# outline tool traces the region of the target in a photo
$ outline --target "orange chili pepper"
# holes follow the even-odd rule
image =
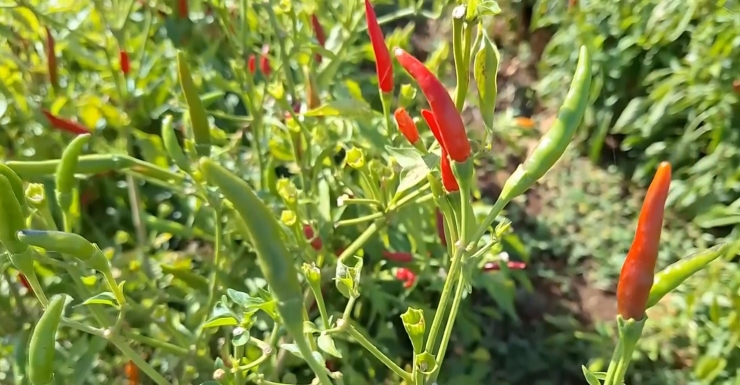
[[[640,214],[634,239],[622,268],[617,289],[617,300],[618,312],[625,320],[632,319],[639,320],[643,318],[653,281],[664,215],[664,208],[668,193],[671,180],[671,165],[667,162],[662,162],[658,167],[657,171],[648,189]]]
[[[61,118],[54,115],[46,110],[42,110],[42,112],[50,122],[53,128],[78,135],[92,133],[89,129],[83,125],[77,122],[70,120]]]
[[[125,367],[126,376],[127,376],[129,383],[129,385],[140,385],[139,371],[138,367],[131,361],[128,361],[128,362]]]
[[[413,120],[404,107],[400,107],[394,112],[394,116],[400,131],[412,145],[416,143],[419,139],[419,134],[416,126]]]

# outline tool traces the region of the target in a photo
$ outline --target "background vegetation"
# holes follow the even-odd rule
[[[659,161],[670,160],[675,170],[659,263],[661,267],[694,251],[738,236],[740,217],[740,26],[740,7],[732,2],[651,0],[610,2],[604,1],[499,1],[500,13],[488,27],[501,52],[498,108],[491,155],[478,169],[481,208],[495,199],[500,185],[550,123],[574,70],[579,44],[591,46],[596,76],[591,109],[567,155],[535,190],[506,210],[515,231],[506,237],[504,250],[511,259],[529,262],[526,271],[479,273],[472,294],[463,303],[440,384],[583,384],[580,365],[603,371],[614,343],[615,282],[633,235],[635,220],[645,187]],[[316,143],[355,142],[373,154],[380,103],[361,1],[266,2],[241,16],[231,2],[190,2],[188,18],[179,17],[173,1],[75,1],[3,2],[0,16],[0,155],[4,159],[40,160],[58,158],[71,136],[51,129],[40,109],[75,118],[96,132],[89,153],[126,153],[169,168],[159,135],[162,116],[173,113],[177,125],[183,124],[184,101],[178,89],[175,50],[185,50],[217,128],[212,132],[242,175],[249,179],[255,162],[267,162],[278,176],[293,175],[290,130],[276,129],[261,139],[249,131],[251,97],[269,94],[277,84],[261,70],[246,86],[242,74],[248,63],[238,52],[266,55],[273,74],[279,73],[284,89],[305,112],[313,91],[326,107],[312,126]],[[141,305],[127,316],[127,330],[164,340],[187,336],[207,298],[195,284],[176,278],[177,271],[191,271],[206,278],[212,269],[212,220],[176,186],[162,186],[133,169],[82,179],[82,235],[106,249],[128,294]],[[717,261],[652,310],[628,384],[740,385],[740,270],[737,259]],[[355,317],[387,354],[404,363],[412,356],[398,316],[409,306],[427,308],[436,301],[443,281],[434,270],[444,249],[436,235],[435,218],[421,212],[395,221],[366,245],[362,295]],[[451,78],[449,1],[374,1],[390,47],[402,46]],[[0,283],[0,383],[13,383],[15,355],[40,309],[9,267]],[[76,384],[126,383],[125,360],[101,340],[70,332],[64,336],[63,376]],[[336,364],[352,384],[378,384],[389,374],[372,357],[348,341],[336,341],[345,358]],[[361,233],[365,225],[333,227],[337,213],[318,210],[310,220],[328,250],[340,250]],[[175,354],[137,342],[136,348],[164,374],[192,371],[195,384],[209,379],[214,367],[185,367]],[[227,286],[256,295],[261,284],[257,270],[236,251],[222,277]],[[419,277],[410,289],[394,278],[398,265],[381,257],[388,250],[414,253],[409,266]],[[47,78],[46,27],[55,38],[60,87],[54,89]],[[289,128],[285,106],[272,101],[263,105],[266,124]],[[70,278],[39,269],[50,293],[67,291]],[[330,174],[318,200],[335,201],[342,191]],[[469,129],[482,134],[483,126],[474,103],[465,112]],[[308,19],[315,13],[327,34],[325,48],[320,47]],[[331,311],[342,311],[345,301],[335,290],[325,293]],[[132,72],[124,78],[117,57],[120,49],[129,52]],[[264,145],[261,156],[247,151],[254,140]],[[256,322],[252,334],[269,332],[267,322]],[[317,65],[312,85],[303,69]],[[218,353],[219,334],[214,335],[211,351]],[[321,64],[312,63],[316,52],[324,56]],[[300,16],[291,21],[290,9]]]

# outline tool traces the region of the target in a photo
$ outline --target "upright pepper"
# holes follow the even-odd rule
[[[188,106],[188,111],[192,128],[193,139],[196,145],[197,155],[204,156],[208,156],[211,150],[210,148],[211,142],[210,125],[208,119],[207,112],[198,94],[184,51],[177,51],[177,64],[179,80]]]
[[[30,380],[33,385],[46,385],[51,384],[54,378],[54,362],[56,333],[64,311],[67,299],[67,295],[60,295],[52,298],[49,305],[39,319],[32,333],[29,345],[28,370],[28,375]]]
[[[122,74],[123,73],[125,77],[129,74],[130,70],[130,62],[128,53],[124,50],[122,49],[120,50],[119,51],[119,60]]]
[[[588,102],[591,86],[591,58],[587,48],[583,45],[580,50],[579,59],[571,85],[555,122],[548,131],[541,139],[531,154],[515,171],[506,182],[503,188],[499,199],[508,201],[522,194],[547,172],[563,154],[574,135],[584,115]]]
[[[303,332],[304,311],[303,293],[297,276],[298,272],[294,264],[293,257],[280,237],[282,230],[271,210],[255,193],[249,185],[212,160],[204,157],[200,162],[200,168],[206,180],[212,185],[217,186],[226,199],[230,201],[239,215],[235,222],[238,229],[250,242],[256,253],[259,265],[277,303],[277,307],[285,328],[294,339],[297,347],[303,357],[314,372],[322,385],[332,385],[322,364],[317,362]]]
[[[664,213],[664,208],[669,189],[671,178],[671,165],[667,162],[661,162],[653,179],[648,189],[640,214],[634,239],[622,268],[617,289],[617,299],[618,313],[626,320],[632,319],[640,320],[644,317],[647,304],[654,278],[654,272],[657,258]]]
[[[91,132],[88,128],[81,124],[77,122],[70,120],[61,118],[54,115],[50,112],[46,110],[42,110],[42,112],[49,121],[52,127],[59,130],[71,133],[77,135],[89,134]]]
[[[79,217],[79,210],[74,210],[76,197],[75,190],[77,183],[74,176],[83,148],[89,141],[91,136],[87,134],[76,137],[65,149],[62,155],[61,161],[58,166],[56,172],[56,198],[63,214],[64,226],[65,231],[72,231]]]
[[[256,56],[253,54],[251,54],[248,59],[247,65],[248,63],[248,69],[249,71],[253,76],[256,72]]]
[[[375,56],[376,68],[380,90],[384,93],[392,93],[394,85],[393,80],[392,65],[389,50],[385,43],[383,33],[378,23],[375,12],[369,0],[365,0],[366,21],[369,35]]]
[[[269,45],[264,45],[262,49],[262,54],[259,59],[260,63],[260,69],[264,76],[266,76],[266,77],[270,75],[272,70],[269,61],[268,57],[269,49],[270,49]]]
[[[58,88],[58,67],[57,60],[55,52],[55,41],[53,37],[49,28],[45,26],[46,36],[46,44],[45,48],[47,59],[47,67],[49,75],[49,79],[52,86],[55,90]]]
[[[326,37],[325,32],[316,14],[311,14],[311,24],[317,41],[321,47],[325,47]],[[322,59],[322,55],[318,53],[314,55],[317,63],[321,63]]]
[[[396,48],[394,52],[397,60],[417,82],[428,101],[433,115],[439,128],[439,132],[442,140],[440,142],[446,150],[452,160],[462,163],[466,161],[470,155],[471,149],[464,124],[462,118],[446,88],[423,63],[400,48]]]
[[[400,131],[413,146],[419,139],[419,134],[416,125],[411,117],[408,113],[405,108],[400,107],[394,112],[394,116]]]
[[[178,15],[181,19],[186,19],[189,17],[189,13],[188,0],[175,0],[177,1],[177,5]]]

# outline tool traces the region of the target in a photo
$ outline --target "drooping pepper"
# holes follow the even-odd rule
[[[63,314],[65,309],[68,296],[65,293],[52,298],[49,305],[39,319],[31,335],[29,345],[28,368],[28,377],[31,382],[36,385],[46,385],[51,384],[54,379],[54,363],[56,335]]]
[[[50,112],[46,110],[42,110],[42,112],[49,121],[52,127],[59,130],[71,133],[77,135],[88,134],[92,132],[89,129],[80,123],[70,120],[61,118],[56,116]]]
[[[446,150],[452,160],[462,163],[466,161],[470,155],[471,149],[464,124],[462,118],[446,88],[423,63],[402,49],[396,48],[394,52],[397,60],[416,81],[427,99],[434,117],[439,128],[440,142]]]
[[[311,14],[311,20],[312,28],[316,37],[317,41],[321,47],[325,47],[326,37],[325,31],[324,31],[323,27],[315,14]],[[322,59],[321,54],[317,53],[315,55],[315,59],[317,63],[321,63]]]
[[[622,268],[617,289],[617,299],[618,313],[626,320],[632,319],[640,320],[644,317],[647,304],[654,278],[654,272],[657,258],[664,213],[664,208],[669,189],[671,178],[671,165],[667,162],[662,162],[658,167],[657,171],[648,189],[640,214],[634,239]]]
[[[55,51],[55,41],[53,37],[49,28],[45,26],[46,36],[46,45],[45,47],[47,59],[47,67],[49,74],[49,79],[51,84],[54,89],[58,89],[58,66]]]
[[[416,125],[411,117],[408,113],[405,108],[400,107],[394,112],[394,116],[400,131],[413,146],[419,139],[419,134]]]
[[[188,0],[177,0],[178,8],[178,15],[181,19],[185,19],[189,17],[189,13]]]
[[[460,190],[459,184],[456,179],[450,164],[449,156],[444,148],[442,148],[440,160],[440,167],[442,179],[443,184],[445,189],[449,192],[456,192]]]
[[[319,250],[323,247],[323,243],[320,237],[316,236],[314,231],[311,225],[307,224],[306,224],[303,229],[305,238],[309,240],[311,245],[313,249],[318,251]]]
[[[407,289],[413,286],[417,278],[416,274],[407,268],[400,268],[396,270],[396,279],[397,279],[403,282],[403,286]]]
[[[378,23],[375,12],[369,0],[365,0],[366,22],[367,22],[368,32],[375,56],[376,68],[380,90],[384,93],[391,93],[394,87],[392,65],[389,51],[386,45],[383,33]]]

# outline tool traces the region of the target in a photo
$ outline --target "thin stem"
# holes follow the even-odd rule
[[[149,278],[153,277],[150,260],[149,261],[148,244],[146,226],[142,218],[142,210],[140,205],[141,197],[137,184],[132,175],[128,174],[126,176],[126,180],[133,222],[135,230],[137,249],[137,254],[139,254],[139,258],[142,262],[142,267],[146,276]],[[133,140],[129,140],[129,143],[133,143]]]
[[[120,337],[116,335],[111,335],[106,338],[112,343],[130,360],[138,367],[158,385],[172,385],[168,381],[145,360],[138,354]]]
[[[485,233],[488,229],[488,228],[500,213],[501,213],[508,202],[499,198],[494,204],[490,211],[488,215],[480,224],[475,232],[469,240],[466,250],[472,250],[480,239]]]
[[[234,358],[238,364],[244,356],[246,345],[234,346]],[[237,367],[232,370],[235,377],[234,381],[236,385],[242,385],[245,381],[243,376],[244,372],[238,367]]]
[[[188,349],[163,341],[137,333],[127,333],[125,337],[137,342],[151,346],[167,352],[180,357],[187,357],[190,352]]]
[[[330,328],[329,318],[322,292],[321,291],[320,284],[318,288],[311,287],[315,297],[316,303],[320,313],[324,330],[326,330]]]
[[[390,369],[408,383],[413,381],[412,375],[404,370],[384,354],[352,325],[350,325],[345,331],[356,340],[360,344]]]
[[[349,324],[348,323],[350,319],[351,312],[358,297],[354,296],[350,297],[343,313],[342,319],[345,324]]]
[[[449,271],[442,292],[438,307],[435,313],[429,335],[426,344],[426,352],[433,352],[435,345],[438,332],[439,333],[444,315],[445,315],[449,300],[453,290],[453,287],[459,273],[462,256],[462,249],[458,248],[457,251],[453,257]]]
[[[381,218],[367,227],[367,229],[357,238],[338,256],[338,260],[341,261],[354,254],[372,237],[379,228],[379,223],[382,224],[384,220]]]
[[[384,217],[385,214],[381,212],[378,212],[364,216],[350,219],[337,221],[334,226],[336,228],[346,226],[355,225],[375,220]]]
[[[621,339],[618,339],[617,344],[613,352],[607,371],[606,377],[603,385],[614,385],[616,384],[614,380],[616,376],[621,359],[623,351],[623,345]]]
[[[452,332],[456,318],[462,299],[463,292],[466,285],[464,275],[460,273],[451,309],[447,321],[438,352],[435,358],[437,365],[436,369],[430,377],[429,382],[430,384],[435,382],[441,369],[441,368]]]

